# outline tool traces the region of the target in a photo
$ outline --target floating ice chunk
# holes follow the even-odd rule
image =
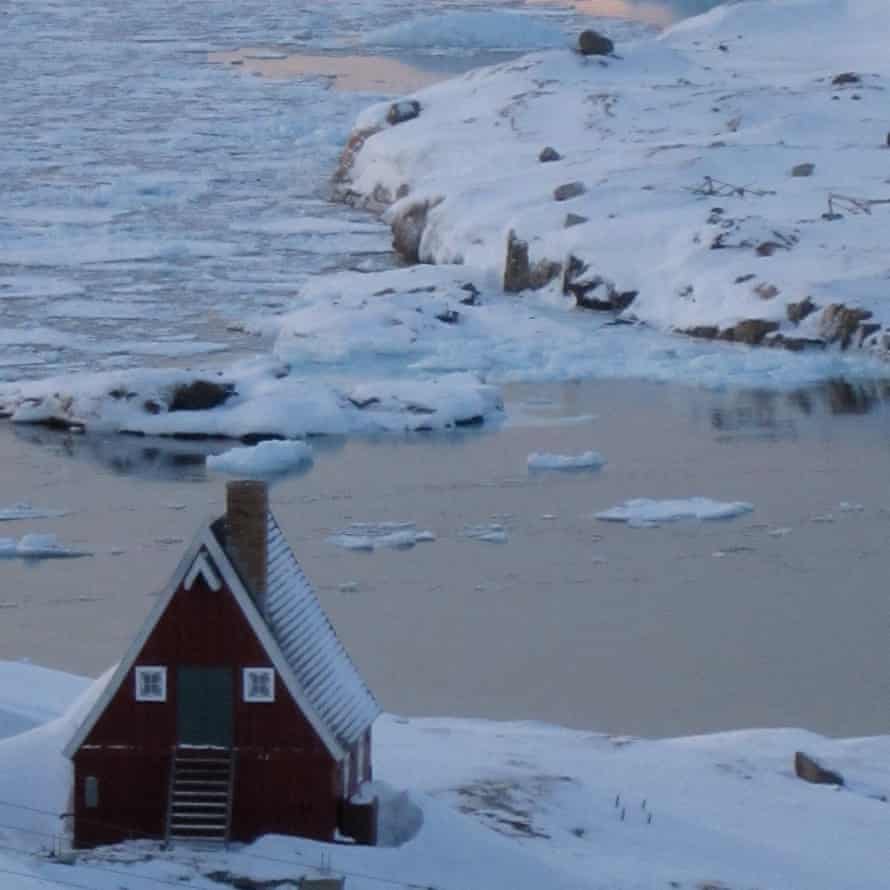
[[[218,455],[210,455],[205,459],[208,469],[218,472],[244,476],[268,476],[279,475],[311,463],[313,459],[311,446],[301,441],[265,441],[254,446],[233,448]]]
[[[505,543],[508,539],[507,531],[503,525],[495,523],[466,526],[461,533],[465,537],[474,540],[493,543]]]
[[[528,468],[533,471],[546,470],[562,470],[595,469],[602,467],[605,463],[604,457],[596,451],[590,450],[576,455],[564,455],[542,452],[534,452],[529,454],[527,460]]]
[[[0,538],[0,558],[12,558],[16,557],[29,558],[73,558],[91,555],[87,552],[67,547],[61,543],[55,534],[25,534],[18,542],[15,538]]]
[[[863,512],[865,509],[864,505],[858,503],[854,503],[843,501],[838,505],[838,509],[842,512],[848,513],[859,512]]]
[[[430,531],[418,531],[414,522],[382,522],[378,523],[354,523],[330,536],[328,542],[344,549],[353,550],[371,551],[384,548],[397,549],[408,549],[420,542],[435,541],[435,535]]]
[[[792,532],[792,528],[788,527],[780,527],[778,528],[770,529],[767,533],[769,536],[778,538],[786,536]]]
[[[0,521],[8,521],[42,519],[58,518],[70,515],[71,511],[65,510],[37,508],[25,502],[12,505],[11,507],[0,508]]]
[[[745,502],[722,502],[702,497],[693,497],[685,499],[674,499],[658,500],[645,498],[631,499],[611,509],[594,514],[597,519],[608,521],[625,522],[634,527],[644,527],[660,522],[690,519],[707,520],[732,518],[754,510],[752,504]]]

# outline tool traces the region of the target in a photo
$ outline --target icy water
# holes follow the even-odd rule
[[[273,506],[348,646],[387,710],[540,719],[595,729],[660,735],[737,726],[795,724],[844,735],[884,731],[887,694],[885,556],[890,529],[887,395],[881,385],[836,382],[800,392],[705,390],[613,379],[605,382],[508,386],[506,427],[433,436],[316,440],[311,468],[274,484]],[[358,110],[397,91],[398,81],[336,83],[336,73],[350,56],[386,56],[387,69],[426,81],[511,56],[508,48],[394,49],[364,39],[367,32],[406,20],[407,0],[273,4],[244,0],[197,4],[32,1],[0,8],[0,48],[7,62],[0,115],[0,380],[149,364],[218,363],[268,346],[242,333],[243,321],[284,310],[304,278],[329,270],[390,268],[389,231],[374,219],[327,201],[329,175]],[[0,654],[94,674],[120,657],[200,522],[221,510],[223,478],[207,475],[203,457],[225,445],[71,436],[0,424],[0,509],[21,502],[69,512],[61,518],[0,522],[0,538],[50,532],[93,556],[63,561],[0,560]],[[651,376],[724,382],[732,370],[768,379],[785,360],[624,331],[599,344],[621,358],[599,370],[619,379],[641,368]],[[598,522],[591,515],[631,497],[693,496],[751,501],[755,512],[728,523],[678,523],[642,530]],[[413,522],[436,538],[406,550],[348,553],[327,540],[352,522]],[[528,474],[529,452],[578,453],[594,447],[609,461],[600,472]],[[665,4],[584,0],[579,9],[661,19]],[[550,3],[533,14],[569,33],[580,21]],[[486,10],[497,5],[477,0],[426,3],[429,12]],[[466,533],[477,526],[498,526],[491,542]],[[281,71],[297,53],[302,68]]]
[[[886,731],[887,659],[886,553],[890,529],[890,411],[876,390],[838,384],[789,395],[761,392],[708,393],[679,386],[615,382],[509,387],[510,424],[502,430],[313,442],[315,460],[309,471],[273,484],[273,508],[340,633],[386,710],[405,713],[543,720],[611,732],[665,735],[735,727],[793,725],[849,736]],[[176,443],[125,438],[95,439],[3,425],[0,429],[0,465],[6,468],[1,507],[27,499],[35,508],[71,510],[62,518],[0,523],[0,535],[54,532],[65,543],[94,554],[78,560],[4,561],[0,652],[71,670],[96,674],[122,655],[201,521],[222,511],[223,477],[207,475],[202,458],[223,443]],[[675,522],[655,528],[629,528],[591,516],[631,497],[684,497],[693,495],[752,502],[754,512],[726,522]],[[349,553],[328,540],[340,530],[356,523],[413,523],[436,538],[408,548]],[[529,473],[525,462],[530,451],[576,454],[594,447],[608,462],[597,472]],[[471,527],[495,525],[504,531],[489,542],[467,534]]]

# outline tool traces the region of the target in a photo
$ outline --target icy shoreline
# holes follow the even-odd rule
[[[869,0],[848,8],[822,0],[782,4],[752,0],[685,21],[659,36],[618,47],[613,56],[585,58],[566,49],[537,53],[419,91],[398,103],[373,106],[358,118],[335,181],[340,199],[382,212],[393,229],[395,247],[411,261],[472,267],[509,293],[539,289],[568,311],[580,307],[696,337],[804,351],[857,348],[886,357],[890,354],[883,233],[890,188],[887,183],[887,124],[877,112],[890,70],[881,40],[890,23],[886,4]]]

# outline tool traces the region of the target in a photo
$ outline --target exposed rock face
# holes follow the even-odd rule
[[[595,55],[607,55],[612,53],[614,49],[614,44],[612,40],[592,29],[588,29],[581,32],[578,39],[578,52],[582,55],[586,56]]]
[[[210,410],[223,404],[235,391],[234,385],[230,383],[220,383],[199,379],[187,384],[182,384],[176,387],[172,392],[169,405],[169,411],[195,411]]]
[[[554,200],[559,202],[569,200],[585,193],[586,189],[583,183],[579,181],[575,181],[559,185],[553,192]]]
[[[570,256],[563,276],[562,293],[575,297],[576,305],[580,308],[601,311],[621,312],[629,306],[638,295],[638,291],[619,291],[612,282],[600,275],[592,272],[586,263],[574,256]]]
[[[503,284],[504,291],[508,293],[517,293],[529,288],[529,264],[528,243],[518,238],[513,230],[509,230]]]
[[[530,289],[534,290],[542,288],[562,274],[562,264],[544,259],[532,265],[529,260],[528,242],[519,239],[513,230],[509,230],[503,284],[504,292],[515,293]]]
[[[794,762],[795,774],[800,778],[811,783],[844,786],[845,782],[840,774],[824,767],[816,760],[803,752],[795,752]]]
[[[819,308],[808,296],[804,300],[794,303],[789,303],[786,307],[786,314],[789,321],[793,323],[798,324]]]
[[[562,157],[556,149],[550,146],[548,146],[541,150],[538,158],[541,163],[545,163],[558,161],[562,159]]]
[[[721,332],[720,338],[728,341],[744,343],[750,345],[759,345],[768,334],[777,331],[780,325],[776,322],[760,319],[745,319]]]
[[[830,343],[840,342],[842,349],[848,348],[852,341],[854,335],[862,322],[872,317],[872,313],[867,310],[846,307],[844,304],[831,304],[823,310],[820,322],[820,334]]]
[[[809,177],[815,172],[815,164],[808,162],[804,163],[798,164],[791,168],[791,177]]]
[[[420,261],[419,252],[421,241],[426,225],[431,202],[424,201],[419,203],[409,205],[395,215],[391,222],[394,250],[409,262],[415,263]]]
[[[409,100],[403,100],[392,103],[387,113],[386,119],[387,123],[393,126],[419,117],[422,109],[420,102],[414,99]]]

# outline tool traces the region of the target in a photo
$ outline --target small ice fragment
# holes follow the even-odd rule
[[[593,555],[591,560],[594,565],[603,565],[607,563],[606,557],[599,555]]]
[[[414,546],[419,540],[428,541],[436,539],[431,531],[418,531],[414,522],[397,522],[363,523],[354,523],[330,536],[327,542],[344,549],[353,550],[371,551],[384,548],[397,549],[408,549]]]
[[[540,518],[543,520],[554,520],[558,518],[556,514],[544,513],[546,514],[542,514]]]
[[[465,537],[474,540],[492,543],[505,543],[508,537],[506,529],[502,524],[495,523],[467,526],[463,529],[462,534]]]
[[[176,511],[180,511],[186,509],[186,504],[178,503],[169,503],[165,505],[168,509]]]
[[[865,508],[864,505],[856,503],[852,503],[844,501],[838,505],[838,509],[842,512],[863,512]]]
[[[826,513],[828,514],[823,514],[812,517],[810,521],[817,523],[834,523],[834,516],[830,513]]]
[[[610,509],[594,514],[595,518],[606,521],[624,522],[633,527],[647,527],[653,523],[686,519],[711,520],[732,518],[754,510],[753,506],[746,502],[722,502],[702,497],[692,497],[684,499],[672,499],[660,500],[645,498],[632,499]]]
[[[357,582],[353,581],[345,582],[339,584],[338,589],[340,593],[354,593],[358,592],[359,586]]]
[[[783,537],[791,533],[792,529],[789,527],[781,527],[777,528],[771,529],[766,533],[772,537]]]
[[[417,543],[428,542],[435,542],[437,538],[434,532],[427,530],[418,532],[415,539]]]
[[[32,520],[37,519],[48,519],[64,517],[70,515],[71,511],[55,509],[36,508],[26,502],[21,502],[8,507],[0,508],[0,521]]]
[[[604,457],[596,451],[590,450],[577,455],[564,455],[542,452],[533,452],[528,455],[527,460],[528,469],[533,471],[548,470],[563,470],[596,469],[602,467],[605,463]]]
[[[184,538],[176,536],[163,536],[155,539],[155,543],[163,546],[180,544],[184,542]]]

